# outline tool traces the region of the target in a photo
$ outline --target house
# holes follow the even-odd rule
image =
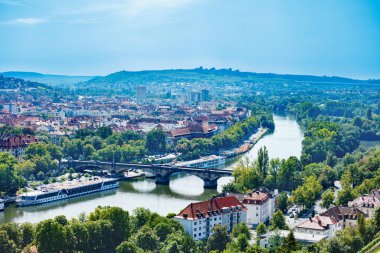
[[[190,204],[177,215],[175,219],[180,222],[186,232],[192,236],[196,240],[200,240],[207,239],[213,232],[212,230],[214,226],[219,224],[226,226],[228,231],[231,232],[234,226],[237,224],[246,222],[247,209],[233,196],[226,197],[214,198],[207,201],[199,202]]]
[[[270,193],[268,189],[264,188],[260,188],[246,195],[242,201],[243,205],[247,207],[247,224],[251,225],[256,226],[260,223],[264,223],[271,219],[274,213],[275,209],[275,197],[276,193]]]
[[[367,217],[371,218],[374,214],[376,209],[380,206],[380,189],[376,189],[378,190],[373,190],[370,194],[366,194],[357,198],[352,201],[348,202],[348,206],[351,207],[355,207],[361,210],[366,216]]]
[[[0,136],[0,152],[7,152],[17,158],[21,157],[25,152],[26,147],[30,144],[32,143],[36,143],[39,141],[38,140],[35,136],[27,135],[4,134],[3,134],[1,135]]]
[[[273,230],[275,231],[270,231],[263,235],[259,237],[260,243],[260,247],[265,248],[269,248],[270,246],[270,238],[274,236],[278,236],[282,238],[283,239],[285,238],[289,235],[290,231],[288,230]],[[305,233],[293,232],[295,239],[300,242],[305,244],[316,243],[323,239],[327,238],[327,236],[325,235],[321,235],[309,234]]]
[[[295,227],[294,231],[298,233],[302,233],[314,235],[323,235],[327,237],[330,237],[334,235],[336,231],[340,230],[344,227],[335,218],[327,216],[314,216],[302,222]]]
[[[210,138],[215,134],[217,133],[218,128],[216,124],[210,124],[190,123],[188,126],[171,130],[170,135],[169,137],[172,139],[172,143],[177,143],[177,141],[183,138],[186,138],[190,140],[194,138]]]
[[[343,228],[349,226],[356,226],[358,217],[360,214],[365,215],[360,209],[353,207],[336,206],[329,209],[320,215],[321,216],[331,217],[332,218],[338,221],[343,227]]]

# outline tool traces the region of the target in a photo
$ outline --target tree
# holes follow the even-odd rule
[[[189,253],[193,253],[195,246],[196,248],[195,242],[191,236],[187,233],[182,231],[177,231],[174,233],[169,234],[167,238],[164,243],[164,244],[168,245],[168,247],[169,249],[173,249],[173,250],[177,248],[174,244],[181,246],[179,252]],[[165,252],[164,249],[166,248],[165,245],[161,252]],[[173,245],[171,246],[169,246],[169,245]]]
[[[96,134],[103,139],[105,139],[110,136],[112,135],[112,129],[110,127],[106,126],[102,126],[97,129]]]
[[[276,199],[278,206],[278,207],[284,214],[287,210],[288,206],[288,194],[287,196],[286,192],[282,192],[282,193],[278,195]]]
[[[70,223],[66,228],[66,234],[70,234],[72,235],[72,239],[70,241],[70,246],[71,244],[73,250],[84,252],[88,249],[89,237],[89,232],[87,227],[85,223],[79,222],[75,220]]]
[[[343,188],[338,192],[338,196],[337,201],[339,205],[344,205],[342,206],[348,205],[346,204],[354,198],[354,196],[351,188]]]
[[[332,204],[333,204],[335,198],[333,190],[329,189],[323,193],[322,196],[322,201],[321,205],[322,207],[327,208]]]
[[[286,253],[290,253],[299,249],[300,248],[298,243],[295,238],[294,235],[293,231],[291,230],[287,237],[285,237],[282,243],[281,248],[281,252]]]
[[[236,238],[241,234],[244,234],[249,241],[251,239],[251,235],[250,231],[248,227],[245,223],[238,223],[238,224],[234,226],[232,231],[232,235]]]
[[[266,177],[269,164],[269,159],[268,152],[266,146],[262,147],[261,147],[258,152],[258,159],[257,157],[258,165],[259,169],[261,173],[262,173],[264,178]]]
[[[296,173],[301,171],[302,169],[302,165],[300,161],[299,161],[297,157],[292,156],[287,159],[288,160],[284,160],[281,162],[281,166],[278,173],[278,180],[279,188],[283,190],[292,190],[294,189],[296,184],[295,179],[295,177]]]
[[[260,222],[257,227],[256,230],[257,235],[259,236],[264,235],[267,231],[266,225],[265,224]]]
[[[63,226],[67,225],[68,223],[68,221],[66,217],[67,216],[61,215],[57,216],[54,218],[54,220]]]
[[[357,225],[358,231],[360,235],[363,239],[364,242],[366,242],[368,238],[367,237],[367,230],[366,226],[365,215],[361,213],[359,213],[357,219]]]
[[[39,253],[43,253],[60,252],[64,251],[66,244],[66,239],[64,230],[62,226],[57,222],[51,219],[49,219],[39,223],[36,228],[36,241]]]
[[[130,222],[129,213],[121,208],[117,207],[105,207],[101,208],[97,207],[94,212],[90,213],[89,220],[105,220],[110,222],[112,226],[112,237],[114,245],[119,245],[123,241],[128,240],[130,233],[130,229],[131,227]]]
[[[22,240],[21,244],[22,248],[26,247],[27,245],[31,244],[34,239],[35,235],[35,228],[33,224],[28,222],[27,222],[20,224],[21,236]]]
[[[374,214],[374,219],[376,227],[377,227],[378,231],[380,231],[380,207],[377,207]]]
[[[307,178],[306,179],[304,184],[296,188],[292,193],[292,201],[298,204],[304,205],[309,208],[312,206],[315,201],[320,195],[323,188],[322,186],[315,175],[314,175]]]
[[[17,247],[13,240],[10,240],[8,234],[7,236],[7,232],[5,231],[0,230],[0,252],[5,253],[16,253],[17,251]]]
[[[275,252],[275,249],[277,249],[281,246],[282,242],[282,238],[279,233],[278,230],[275,230],[273,235],[271,235],[268,239],[268,244],[270,252]]]
[[[166,149],[166,135],[162,129],[155,129],[148,132],[146,138],[146,148],[150,151],[148,152],[155,153],[164,152]]]
[[[233,193],[239,193],[239,191],[235,183],[234,182],[230,182],[222,186],[222,192]]]
[[[246,248],[248,247],[249,243],[247,236],[244,234],[240,234],[237,238],[236,244],[238,249],[242,252],[245,252]]]
[[[372,113],[371,107],[370,109],[369,107],[366,113],[366,118],[369,120],[373,120]]]
[[[136,232],[138,230],[147,223],[150,218],[152,214],[150,210],[145,208],[137,208],[133,210],[132,224]]]
[[[159,237],[160,241],[165,241],[165,240],[167,237],[172,231],[172,229],[170,225],[166,223],[161,222],[154,227],[154,231],[158,237]]]
[[[160,252],[163,253],[174,253],[183,252],[182,249],[182,248],[181,244],[176,241],[169,241],[161,250]]]
[[[287,229],[287,226],[285,221],[285,217],[281,211],[282,210],[277,210],[274,214],[271,220],[270,221],[270,230],[279,229]]]
[[[213,227],[213,234],[210,236],[209,237],[207,241],[207,246],[206,246],[208,251],[216,250],[217,251],[222,251],[226,249],[227,243],[229,243],[231,241],[231,237],[229,235],[225,226],[219,225],[217,225]]]
[[[85,159],[90,159],[92,155],[96,152],[96,149],[90,144],[86,144],[83,148],[83,155]]]
[[[125,241],[116,247],[116,252],[119,253],[135,253],[142,252],[133,241]]]
[[[13,241],[16,245],[20,245],[22,240],[22,234],[20,229],[18,225],[14,223],[5,223],[0,225],[0,230],[2,230],[6,231],[6,232],[9,237],[9,239]]]
[[[0,153],[0,192],[4,192],[11,195],[15,193],[21,188],[26,186],[27,182],[24,177],[17,175],[15,171],[15,167],[18,163],[17,159],[5,151],[4,153]]]
[[[138,232],[136,236],[136,245],[142,249],[145,250],[155,251],[158,249],[159,243],[159,239],[150,228],[146,227],[142,227]]]

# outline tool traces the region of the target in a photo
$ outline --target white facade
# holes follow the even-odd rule
[[[213,155],[208,156],[204,157],[194,160],[182,162],[179,162],[174,165],[184,167],[205,168],[217,168],[225,165],[225,157]]]
[[[336,232],[343,229],[343,227],[342,223],[333,220],[329,217],[317,216],[314,217],[309,219],[296,226],[294,230],[295,232],[321,236],[331,237],[335,235]]]
[[[12,155],[17,158],[20,157],[25,154],[25,148],[27,147],[23,147],[23,146],[21,147],[17,147],[9,149],[5,148],[0,148],[0,152],[7,152],[11,155]]]
[[[256,226],[260,223],[264,223],[272,218],[275,211],[275,197],[267,191],[254,191],[246,196],[243,201],[244,206],[247,208],[247,224]]]
[[[245,207],[241,205],[239,201],[234,197],[225,197],[226,198],[213,199],[209,201],[200,202],[188,205],[182,212],[175,217],[181,224],[186,232],[195,240],[203,240],[208,238],[213,232],[213,228],[217,225],[221,225],[226,227],[228,232],[231,232],[235,225],[241,223],[245,223],[247,218],[247,211]],[[226,206],[225,203],[234,203],[230,206]],[[229,200],[224,202],[221,199],[227,199]],[[231,198],[234,200],[231,202]]]

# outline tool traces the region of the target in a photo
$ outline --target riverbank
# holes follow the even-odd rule
[[[185,174],[177,174],[172,176],[169,185],[156,185],[153,179],[129,179],[126,181],[120,181],[119,188],[105,192],[101,192],[39,206],[33,206],[21,208],[16,208],[14,204],[7,206],[4,212],[0,212],[0,223],[7,222],[30,222],[34,223],[60,215],[64,215],[70,219],[76,217],[82,212],[89,213],[98,206],[117,206],[131,212],[134,208],[141,207],[147,208],[162,215],[172,212],[177,213],[183,208],[192,202],[203,201],[221,192],[222,186],[230,181],[232,177],[223,177],[218,180],[218,189],[203,189],[204,181],[196,176]],[[238,162],[241,158],[247,158],[252,162],[257,156],[257,152],[261,147],[266,146],[270,157],[283,159],[293,156],[300,156],[302,147],[303,133],[296,121],[290,117],[274,115],[274,120],[276,127],[273,132],[268,132],[260,138],[251,150],[241,156],[235,157],[235,162],[226,166],[227,169],[232,169]]]
[[[226,157],[226,159],[230,159],[244,154],[251,150],[254,146],[268,131],[268,129],[266,128],[259,128],[259,130],[255,133],[250,136],[246,141],[237,148],[230,150],[224,151],[226,152],[221,152],[222,155]]]

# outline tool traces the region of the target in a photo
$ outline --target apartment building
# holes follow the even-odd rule
[[[231,196],[229,197],[214,198],[207,201],[199,202],[190,204],[174,218],[179,221],[184,228],[184,230],[196,240],[200,240],[207,239],[213,232],[213,226],[220,225],[226,226],[228,231],[231,232],[234,226],[240,223],[245,223],[247,218],[247,208],[239,202],[235,197]]]

